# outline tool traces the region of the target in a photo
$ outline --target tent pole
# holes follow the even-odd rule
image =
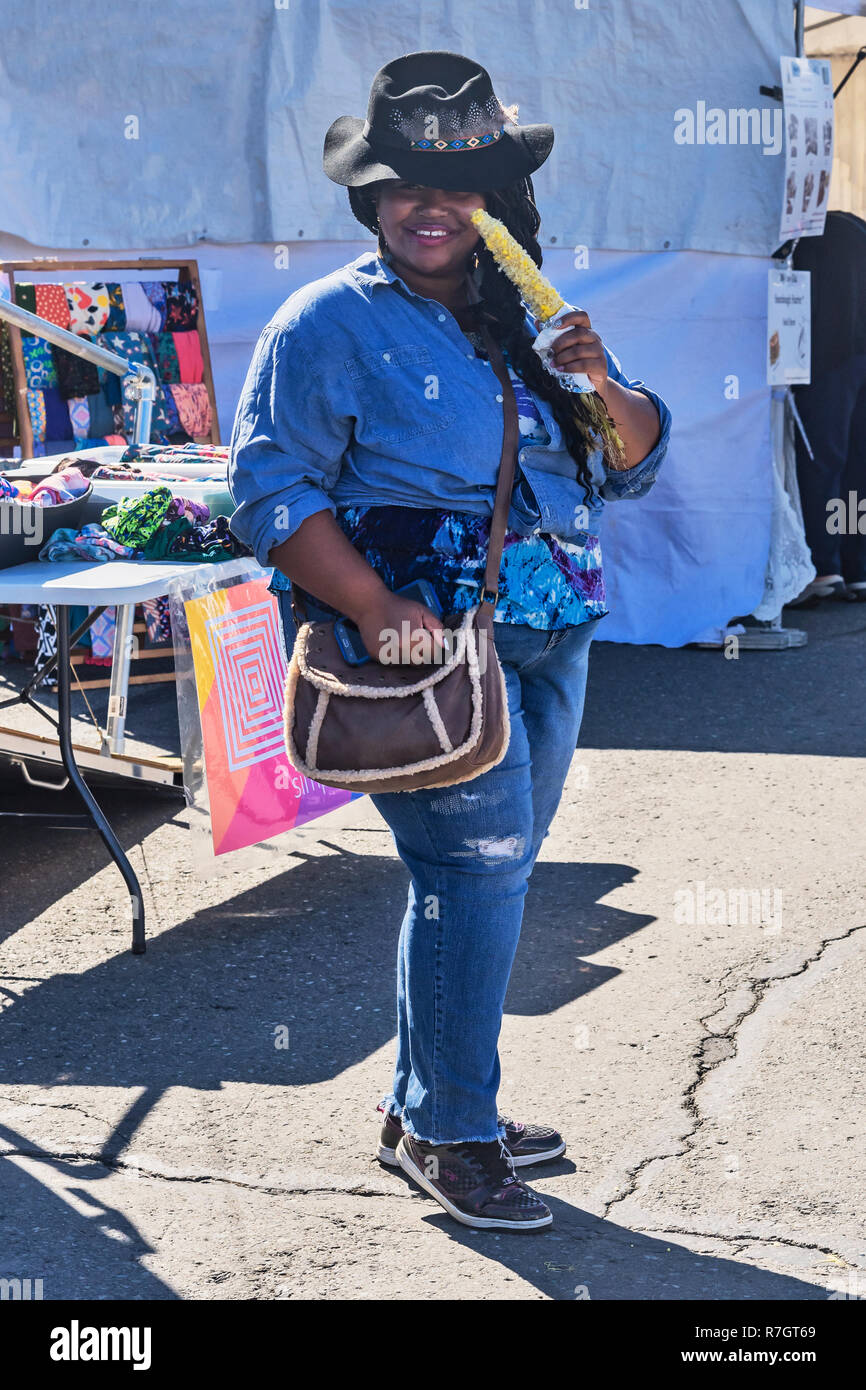
[[[804,56],[804,22],[805,0],[796,0],[795,33],[796,56],[800,57]]]

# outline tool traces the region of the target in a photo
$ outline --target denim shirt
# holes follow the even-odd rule
[[[501,388],[491,365],[478,357],[451,313],[439,302],[415,293],[374,250],[290,294],[261,333],[243,386],[230,443],[228,484],[236,506],[230,527],[266,567],[270,550],[293,534],[310,514],[339,507],[374,504],[448,508],[462,512],[491,514],[502,443],[503,418]],[[646,393],[658,409],[661,429],[658,443],[642,462],[621,473],[606,469],[600,448],[588,456],[594,494],[588,504],[549,402],[535,397],[550,442],[520,445],[519,472],[507,525],[522,536],[541,530],[577,544],[596,529],[605,500],[640,496],[651,487],[668,445],[671,413],[658,395],[623,374],[619,363],[605,346],[610,378]],[[527,325],[534,336],[535,322],[527,309]]]

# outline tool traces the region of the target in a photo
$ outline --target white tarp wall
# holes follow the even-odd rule
[[[546,271],[567,298],[584,305],[628,373],[643,378],[667,399],[676,417],[673,443],[658,483],[646,499],[607,508],[605,544],[613,613],[604,623],[606,638],[679,645],[755,607],[762,594],[769,540],[772,488],[768,390],[763,380],[767,257],[776,246],[783,161],[772,103],[757,88],[779,81],[778,54],[793,51],[790,0],[589,0],[583,9],[570,0],[475,0],[457,7],[448,2],[249,0],[157,0],[144,10],[71,0],[61,16],[48,0],[34,0],[18,18],[6,14],[0,64],[0,253],[1,257],[197,254],[205,275],[207,316],[224,439],[254,341],[275,308],[295,287],[352,258],[371,243],[348,212],[346,195],[320,172],[323,130],[339,113],[365,114],[370,78],[383,61],[416,48],[451,47],[475,56],[489,68],[502,101],[519,103],[521,121],[550,119],[557,132],[553,155],[536,177]],[[701,143],[711,109],[765,108],[758,121],[725,120],[726,131],[748,137],[745,143]],[[63,60],[42,40],[63,24]],[[588,265],[575,268],[577,246],[588,247]]]

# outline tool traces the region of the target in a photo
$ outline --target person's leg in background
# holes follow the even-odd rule
[[[842,480],[842,495],[847,507],[848,530],[842,538],[841,553],[842,573],[850,593],[860,601],[866,600],[866,505],[860,513],[859,504],[866,502],[866,356],[855,359],[858,375],[859,391],[854,400],[849,425],[847,460]],[[853,509],[849,504],[852,492],[856,500]]]
[[[798,430],[796,442],[798,479],[806,538],[817,573],[816,581],[833,576],[842,577],[842,536],[828,529],[828,500],[847,497],[843,489],[843,477],[847,471],[852,412],[859,393],[856,359],[851,359],[843,367],[823,375],[808,386],[794,387],[796,404],[814,455],[810,459]]]

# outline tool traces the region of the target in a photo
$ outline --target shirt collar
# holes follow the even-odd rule
[[[375,286],[379,284],[394,284],[403,292],[417,299],[426,300],[412,290],[383,258],[378,251],[371,251],[363,254],[350,264],[350,272],[361,284],[368,299],[370,299]],[[471,275],[468,275],[468,303],[480,302],[481,296]]]

